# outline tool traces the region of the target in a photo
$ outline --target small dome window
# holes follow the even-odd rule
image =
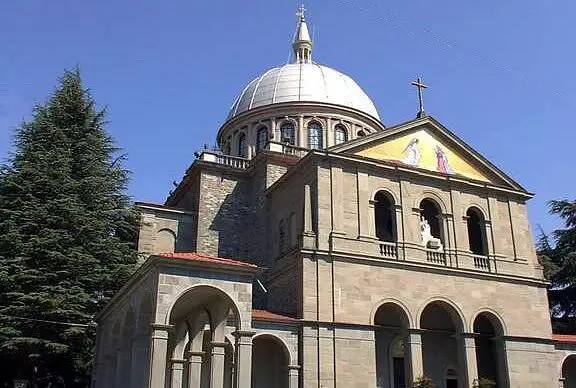
[[[314,121],[309,123],[308,128],[308,149],[319,149],[323,148],[322,130],[322,126],[317,122]]]
[[[342,144],[343,143],[347,141],[347,133],[345,128],[341,125],[336,125],[334,131],[334,145]]]

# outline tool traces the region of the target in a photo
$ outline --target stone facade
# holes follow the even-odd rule
[[[408,381],[424,374],[442,384],[457,380],[458,387],[471,387],[479,377],[491,377],[502,387],[557,387],[564,379],[562,367],[567,357],[576,353],[576,346],[572,342],[557,343],[552,336],[546,289],[531,237],[525,205],[531,194],[513,187],[489,185],[398,167],[385,161],[367,160],[354,154],[353,150],[334,152],[310,151],[303,157],[277,152],[270,146],[248,162],[230,166],[236,159],[211,160],[204,153],[190,168],[183,182],[164,206],[140,204],[143,216],[139,247],[144,255],[154,254],[101,318],[104,335],[100,336],[95,386],[111,386],[116,383],[155,387],[166,379],[168,387],[202,387],[215,384],[262,387],[399,387],[397,379]],[[224,319],[223,337],[216,339],[219,327],[211,327],[213,347],[174,352],[178,323],[172,312],[182,297],[199,286],[211,289],[190,300],[188,316],[195,314],[194,299],[216,314],[222,302],[235,317]],[[420,201],[431,197],[440,209],[442,253],[421,246]],[[172,246],[173,252],[196,251],[255,264],[263,268],[184,264],[154,257]],[[377,238],[374,195],[385,190],[391,201],[397,236],[393,244]],[[471,206],[482,212],[488,253],[482,257],[471,252],[466,213]],[[128,369],[133,363],[145,360],[151,372],[146,379]],[[193,385],[193,358],[200,372],[207,354],[211,354],[210,366]],[[253,362],[244,361],[242,371],[237,347],[252,346]],[[482,318],[493,330],[490,342],[482,342]],[[155,307],[144,316],[138,308],[142,297]],[[252,308],[269,311],[273,318],[253,315]],[[182,349],[194,348],[191,331],[186,340]],[[224,377],[213,376],[216,364]],[[435,124],[427,119],[416,124],[426,126]],[[150,318],[151,329],[141,322]]]
[[[532,195],[435,120],[422,114],[416,119],[387,129],[375,116],[355,108],[355,100],[345,106],[333,104],[323,95],[319,101],[301,101],[301,84],[291,85],[289,77],[283,78],[283,95],[294,99],[261,105],[232,116],[218,131],[217,141],[222,150],[201,152],[164,205],[138,204],[143,214],[138,247],[146,262],[98,317],[99,329],[93,387],[208,388],[365,388],[406,388],[422,375],[432,378],[440,388],[473,388],[482,377],[494,381],[498,388],[541,388],[572,387],[576,382],[576,338],[552,335],[545,280],[536,256],[526,205]],[[429,157],[428,166],[398,157],[420,139],[434,145],[412,155],[417,159]],[[287,122],[295,133],[286,139],[280,128]],[[277,84],[260,93],[276,95]],[[249,91],[257,99],[257,84]],[[302,14],[298,31],[305,27]]]

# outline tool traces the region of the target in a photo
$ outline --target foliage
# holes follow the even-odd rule
[[[415,388],[435,388],[436,386],[435,382],[429,377],[425,376],[422,376],[417,378],[412,387]]]
[[[477,379],[474,381],[473,388],[491,388],[496,386],[497,385],[496,382],[490,379],[484,378],[479,378],[481,379]]]
[[[545,276],[551,283],[548,291],[554,331],[560,333],[576,333],[576,200],[557,200],[549,202],[550,213],[558,216],[564,221],[564,228],[553,231],[550,237],[541,230],[537,246],[539,259],[544,269]]]
[[[65,71],[58,87],[46,103],[35,107],[32,121],[21,124],[16,130],[13,154],[0,170],[0,385],[15,378],[34,380],[43,386],[65,382],[67,386],[88,387],[95,332],[93,322],[94,315],[121,286],[133,270],[137,260],[136,243],[139,216],[125,193],[129,173],[121,167],[122,159],[105,130],[105,111],[98,111],[89,92],[83,88],[79,70]]]

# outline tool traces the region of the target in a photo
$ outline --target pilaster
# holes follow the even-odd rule
[[[462,355],[460,362],[461,367],[465,372],[465,376],[464,387],[473,388],[475,380],[478,380],[478,375],[476,353],[476,348],[475,343],[474,334],[468,333],[463,333],[458,340],[460,342],[460,346],[463,350]]]
[[[152,328],[153,332],[151,340],[150,353],[150,358],[149,381],[148,388],[155,388],[162,387],[165,385],[166,377],[167,353],[167,347],[169,334],[173,329],[173,325],[159,324],[152,324]]]
[[[225,348],[227,344],[225,342],[211,341],[211,375],[210,382],[211,380],[210,388],[223,388],[224,384],[224,378],[225,356]]]
[[[202,351],[187,351],[188,361],[188,388],[201,388],[201,376],[203,359],[206,353]]]
[[[233,333],[236,339],[235,352],[236,350],[236,383],[235,388],[251,388],[252,360],[252,338],[256,332],[252,331],[237,331]]]
[[[406,339],[406,349],[408,358],[407,359],[409,365],[408,370],[409,374],[408,381],[415,381],[419,377],[424,375],[423,359],[422,344],[422,331],[418,330],[411,329],[408,333]]]

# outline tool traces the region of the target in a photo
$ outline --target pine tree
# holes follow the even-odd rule
[[[564,222],[564,228],[553,231],[551,238],[542,232],[537,246],[540,262],[544,268],[545,276],[551,283],[548,291],[554,329],[557,333],[576,333],[576,201],[563,200],[549,202],[550,213],[559,216]]]
[[[91,360],[94,343],[93,316],[122,285],[134,269],[137,259],[136,243],[139,216],[125,193],[129,173],[122,168],[122,159],[105,129],[105,111],[98,111],[89,92],[83,87],[79,69],[64,72],[56,90],[46,103],[35,107],[32,121],[24,123],[16,130],[13,155],[0,170],[0,384],[19,378],[39,381],[39,386],[46,386],[49,380],[70,386],[88,387]]]

